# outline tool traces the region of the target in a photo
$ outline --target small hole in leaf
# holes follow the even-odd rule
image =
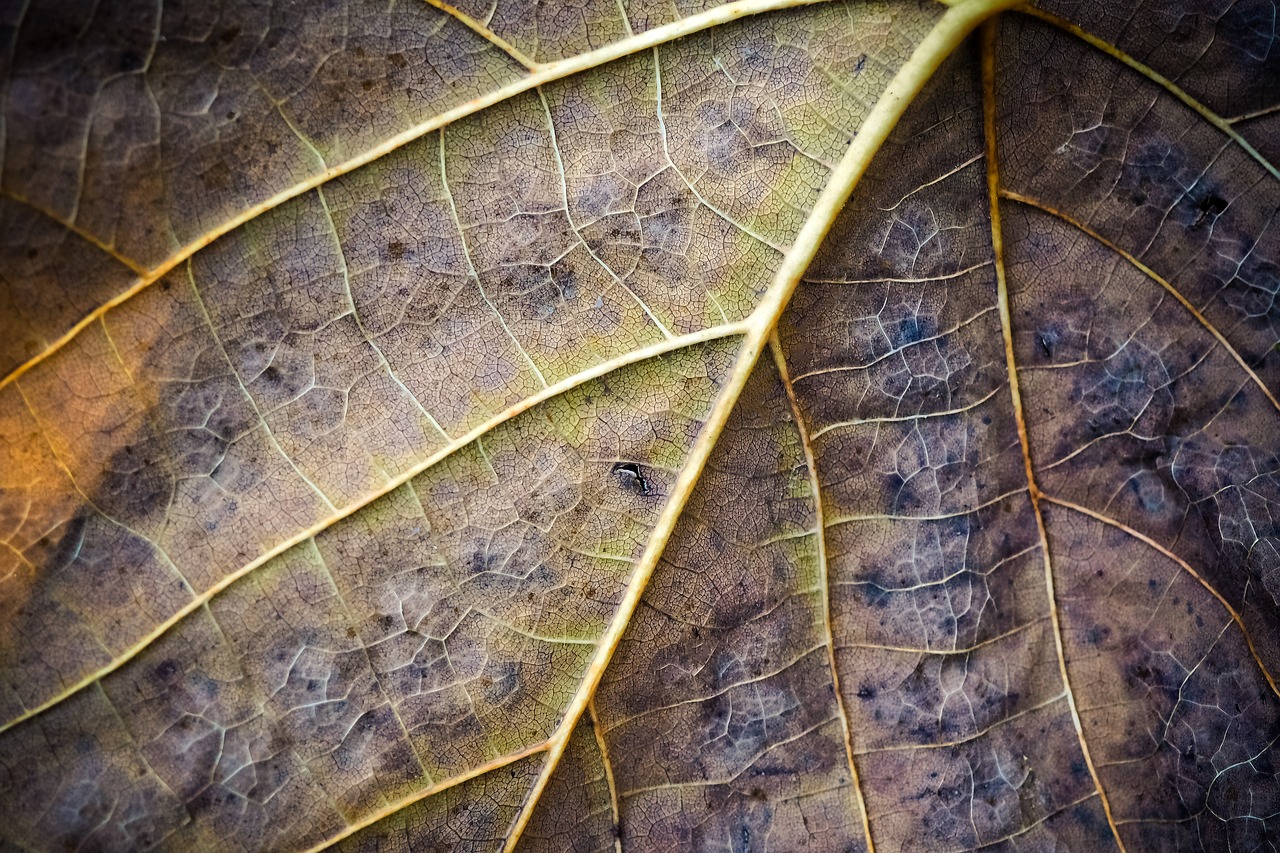
[[[611,472],[623,487],[642,496],[647,496],[651,494],[651,487],[640,466],[632,462],[620,462],[613,465]]]

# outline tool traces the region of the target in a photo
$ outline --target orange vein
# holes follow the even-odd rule
[[[982,30],[981,53],[984,128],[987,168],[988,199],[990,211],[992,242],[997,282],[997,294],[1011,398],[1023,459],[1029,497],[1035,517],[1043,561],[1046,590],[1060,675],[1079,744],[1119,850],[1125,853],[1125,847],[1085,738],[1067,668],[1047,533],[1040,501],[1041,495],[1036,482],[1015,357],[1008,285],[1004,261],[1002,231],[999,207],[1000,199],[996,136],[995,57],[998,23],[993,19],[985,23]]]
[[[1051,207],[1031,197],[1002,188],[999,192],[1001,197],[1028,205],[1060,219],[1098,242],[1120,256],[1163,288],[1172,296],[1208,331],[1212,334],[1252,381],[1279,411],[1280,401],[1246,362],[1242,356],[1217,328],[1184,296],[1169,282],[1133,255],[1106,238],[1079,220],[1064,212]]]
[[[108,244],[95,235],[70,221],[57,216],[7,188],[2,195],[34,211],[43,216],[56,222],[80,238],[89,243],[137,275],[142,276],[147,274],[147,270],[137,262],[121,254],[112,246]]]
[[[869,815],[855,762],[849,717],[841,690],[835,651],[834,633],[831,618],[829,566],[826,544],[823,504],[815,457],[808,429],[802,415],[779,338],[775,330],[770,339],[770,348],[780,379],[788,398],[808,471],[815,519],[817,555],[821,577],[821,598],[827,655],[835,699],[842,730],[847,762],[850,770],[857,805],[868,847],[868,853],[876,853],[869,822]]]
[[[510,57],[530,71],[536,70],[541,64],[526,55],[512,44],[501,37],[486,25],[462,11],[442,0],[424,0],[427,4],[447,14],[460,22],[475,33],[503,51]]]
[[[1248,142],[1231,124],[1227,119],[1217,114],[1163,75],[1111,44],[1084,30],[1073,23],[1048,12],[1027,5],[1018,10],[1027,15],[1044,21],[1084,41],[1096,49],[1114,58],[1163,88],[1233,140],[1276,179],[1280,180],[1280,171]]]
[[[601,763],[603,768],[610,798],[615,853],[622,853],[620,806],[615,778],[610,760],[602,726],[596,708],[594,695],[588,705],[588,712],[595,741],[600,754]]]
[[[1070,501],[1042,494],[1041,496],[1044,501],[1069,509],[1114,527],[1157,551],[1178,565],[1189,574],[1215,598],[1220,602],[1241,632],[1249,649],[1264,677],[1273,692],[1280,698],[1280,688],[1266,666],[1253,641],[1238,611],[1202,576],[1185,560],[1152,538],[1112,517]]]

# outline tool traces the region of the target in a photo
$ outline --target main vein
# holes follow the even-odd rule
[[[1017,4],[1018,0],[968,0],[949,9],[898,70],[867,117],[828,180],[755,311],[746,321],[747,331],[730,374],[692,448],[636,566],[628,580],[627,592],[600,641],[586,674],[552,737],[547,759],[508,836],[503,853],[513,852],[568,744],[569,737],[591,701],[654,572],[665,547],[742,390],[773,333],[780,316],[839,213],[892,129],[944,60],[987,17]]]

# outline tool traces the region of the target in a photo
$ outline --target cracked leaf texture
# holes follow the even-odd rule
[[[11,0],[0,12],[0,850],[735,851],[1265,851],[1280,837],[1280,45],[1270,2],[799,0],[557,0],[182,2]]]

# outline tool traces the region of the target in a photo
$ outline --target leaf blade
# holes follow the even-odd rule
[[[1134,231],[1088,180],[1059,200],[1063,125],[1131,171],[1147,149],[1107,148],[1106,134],[1133,114],[1134,93],[1119,83],[1064,101],[1054,86],[1145,75],[1161,121],[1206,92],[1200,64],[1179,72],[1128,34],[1113,37],[1144,62],[1064,21],[1075,48],[1035,52],[1036,15],[1004,16],[983,119],[975,54],[966,46],[926,85],[932,70],[994,6],[966,3],[943,19],[966,24],[903,66],[902,37],[875,9],[837,4],[731,24],[516,93],[247,220],[82,329],[70,345],[10,383],[3,435],[10,473],[0,497],[10,654],[38,661],[48,682],[82,679],[0,735],[0,788],[12,793],[23,845],[415,846],[464,837],[477,849],[624,849],[639,845],[754,846],[763,838],[808,851],[870,846],[1178,846],[1191,837],[1246,846],[1265,832],[1276,691],[1269,669],[1275,395],[1268,392],[1267,317],[1234,281],[1201,305],[1208,258],[1244,259],[1242,283],[1264,292],[1270,247],[1265,180],[1234,196],[1218,189],[1263,169],[1232,121],[1194,112],[1183,148],[1194,163],[1205,117],[1230,141],[1181,187],[1209,236],[1198,256],[1168,239],[1187,223],[1157,169],[1150,197],[1174,200],[1162,223]],[[518,6],[465,7],[453,16],[539,73],[581,41],[580,20]],[[214,518],[189,497],[192,485],[256,509]],[[645,34],[645,13],[589,0],[590,14]],[[0,701],[18,709],[40,680],[7,678]],[[323,159],[325,144],[277,104],[296,141]],[[875,52],[841,35],[857,15]],[[219,551],[225,570],[191,557],[193,544]],[[192,430],[220,436],[212,457]],[[1108,117],[1090,130],[1091,103]]]

